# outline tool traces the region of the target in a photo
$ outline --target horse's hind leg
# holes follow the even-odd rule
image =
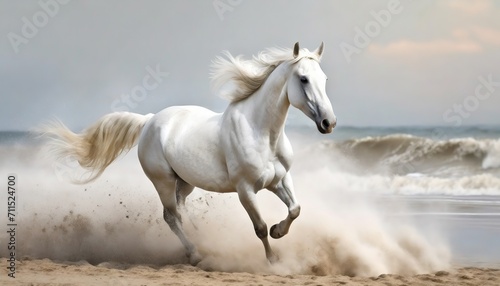
[[[195,186],[190,185],[182,179],[178,178],[176,181],[176,192],[177,204],[181,206],[181,207],[185,207],[185,201],[187,196],[193,191],[194,187]]]
[[[177,178],[176,183],[176,192],[177,204],[180,208],[183,214],[188,216],[189,220],[195,229],[198,230],[197,226],[195,224],[192,219],[192,215],[188,212],[187,211],[185,204],[186,197],[194,190],[194,186],[191,185],[186,182],[180,178]]]
[[[181,241],[185,248],[190,262],[192,265],[196,265],[201,261],[201,257],[198,252],[196,248],[186,236],[182,227],[182,221],[181,216],[177,209],[177,205],[176,190],[175,181],[171,180],[166,180],[164,179],[160,181],[153,182],[158,192],[164,208],[163,216],[170,228],[177,236]]]

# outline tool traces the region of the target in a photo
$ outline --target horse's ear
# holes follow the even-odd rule
[[[293,57],[296,58],[298,57],[299,53],[299,42],[296,42],[293,49]]]
[[[324,48],[324,44],[325,43],[321,42],[320,46],[316,49],[314,53],[317,54],[318,58],[321,58]]]

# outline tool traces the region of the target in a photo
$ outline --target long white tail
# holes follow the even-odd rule
[[[143,127],[154,114],[143,115],[127,112],[116,112],[104,116],[93,125],[86,129],[81,134],[76,134],[69,130],[61,121],[54,121],[42,127],[42,134],[51,137],[50,145],[51,151],[60,159],[70,156],[76,159],[82,167],[90,171],[91,175],[88,179],[76,181],[78,183],[87,183],[92,181],[99,177],[108,166],[122,153],[128,151],[135,145]]]

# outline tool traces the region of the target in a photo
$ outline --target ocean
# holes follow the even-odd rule
[[[292,170],[297,195],[302,202],[302,214],[288,236],[296,237],[273,242],[281,252],[286,252],[286,245],[298,245],[294,252],[303,254],[304,241],[298,239],[305,232],[293,233],[294,227],[301,230],[313,228],[316,233],[328,232],[328,239],[315,241],[315,246],[307,244],[309,251],[328,240],[335,252],[326,258],[321,254],[307,263],[319,263],[325,259],[335,260],[336,266],[329,262],[324,265],[326,273],[343,272],[339,265],[355,256],[360,270],[354,274],[368,274],[388,272],[403,272],[395,264],[401,264],[402,251],[412,257],[412,272],[425,272],[427,265],[489,266],[500,267],[500,136],[500,126],[448,127],[338,127],[330,135],[322,135],[312,126],[287,126],[286,131],[293,145],[295,158]],[[21,256],[62,260],[86,260],[96,264],[108,261],[161,264],[183,262],[181,247],[162,222],[159,202],[153,187],[141,171],[135,148],[112,165],[98,181],[85,185],[75,185],[70,182],[71,176],[81,174],[75,161],[56,162],[47,157],[44,150],[44,141],[33,137],[30,133],[3,131],[0,135],[0,166],[3,176],[16,173],[19,187],[18,217],[20,221],[19,247]],[[198,233],[194,242],[200,244],[202,253],[212,255],[211,262],[222,256],[232,256],[224,251],[231,243],[219,231],[227,232],[236,237],[238,232],[244,233],[251,245],[257,244],[255,251],[262,251],[235,196],[214,194],[196,190],[188,204],[191,208],[187,225],[202,224],[220,230],[215,233],[197,225],[190,232]],[[258,193],[267,219],[283,218],[286,209],[274,198]],[[241,262],[235,255],[233,263],[210,265],[221,270],[253,271],[250,261],[239,268],[233,265]],[[224,241],[220,248],[209,246],[200,239],[203,235]],[[0,194],[1,223],[5,226],[6,194]],[[245,253],[253,251],[234,244],[231,251]],[[299,271],[310,264],[285,268],[290,272]],[[169,246],[160,247],[164,240],[157,238],[168,235]],[[223,223],[221,218],[229,216],[228,211],[238,213]],[[245,226],[234,229],[240,216]],[[8,256],[2,245],[0,256]],[[349,248],[342,256],[339,247]],[[2,230],[0,241],[8,238]],[[132,247],[134,253],[125,255]]]

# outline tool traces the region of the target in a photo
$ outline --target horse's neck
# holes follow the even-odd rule
[[[285,122],[290,104],[288,100],[285,86],[287,78],[288,68],[289,68],[288,64],[282,64],[275,69],[269,76],[262,86],[253,94],[242,102],[244,106],[243,111],[247,117],[255,128],[254,132],[260,133],[261,135],[268,136],[272,144],[276,142],[279,138],[284,129]]]

